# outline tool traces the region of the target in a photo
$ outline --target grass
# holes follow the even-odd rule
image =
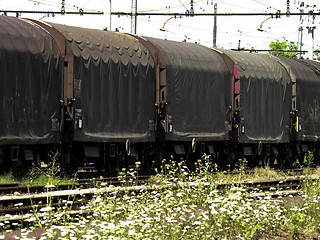
[[[77,183],[75,178],[66,177],[62,175],[58,175],[52,176],[51,175],[44,172],[39,172],[36,174],[32,174],[30,173],[23,177],[24,178],[19,178],[15,176],[15,175],[11,173],[7,173],[2,175],[0,175],[0,184],[15,183],[19,183],[20,186],[31,186],[58,185],[69,184],[73,184]]]
[[[197,174],[191,174],[183,161],[179,162],[169,160],[163,162],[163,168],[153,180],[153,183],[172,187],[149,190],[142,185],[139,191],[131,191],[121,192],[116,189],[110,194],[98,194],[87,204],[80,208],[90,214],[67,215],[68,205],[58,209],[48,206],[31,216],[29,220],[36,226],[46,229],[41,239],[162,239],[282,239],[320,239],[320,181],[309,181],[307,176],[303,191],[303,198],[297,198],[290,196],[281,199],[273,200],[268,196],[263,196],[258,192],[249,195],[246,189],[235,185],[228,190],[222,192],[217,190],[217,184],[225,180],[226,175],[222,173],[211,173],[212,167],[206,160],[199,162],[197,168]],[[274,177],[276,173],[269,169],[257,170],[250,174],[243,174],[237,179],[248,179],[249,175],[255,178]],[[127,174],[121,173],[119,177],[125,186],[133,184],[137,175],[134,169]],[[26,238],[31,236],[34,229],[30,228],[22,231],[21,237]],[[41,219],[37,218],[42,215]]]
[[[54,185],[75,184],[76,183],[76,179],[74,178],[70,178],[62,176],[56,176],[52,178],[51,177],[44,174],[42,176],[42,174],[36,177],[32,177],[28,176],[24,178],[19,182],[21,186],[35,186]]]
[[[16,183],[16,179],[15,178],[11,172],[7,173],[6,173],[2,175],[0,175],[0,184],[15,183]]]
[[[77,183],[75,177],[72,178],[62,175],[60,170],[60,166],[58,163],[59,155],[59,151],[51,151],[50,154],[50,158],[51,160],[49,165],[44,169],[40,167],[33,165],[28,171],[22,178],[12,173],[12,172],[0,175],[0,183],[18,183],[22,186],[37,186],[52,185],[73,184]]]

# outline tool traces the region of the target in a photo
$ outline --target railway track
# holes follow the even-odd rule
[[[36,212],[41,215],[43,210],[50,208],[53,215],[57,208],[66,207],[69,209],[68,214],[87,214],[80,211],[80,207],[97,194],[109,194],[113,192],[129,191],[152,190],[156,188],[164,188],[173,186],[161,186],[148,184],[146,181],[151,175],[141,175],[133,176],[127,175],[115,177],[98,177],[96,173],[94,178],[86,178],[78,179],[76,184],[70,184],[51,186],[53,185],[42,186],[20,187],[17,183],[7,184],[0,184],[0,224],[5,223],[10,227],[12,222],[19,225],[29,219]],[[301,194],[301,189],[304,179],[302,175],[303,171],[302,169],[294,170],[290,169],[286,170],[280,170],[284,172],[290,172],[298,176],[279,180],[247,182],[228,184],[220,184],[216,186],[218,191],[224,191],[234,186],[244,187],[248,190],[248,194],[259,191],[264,195],[268,194],[275,198],[288,194],[293,195],[297,195]],[[131,186],[126,187],[122,187],[124,182]],[[187,184],[180,187],[189,187]]]
[[[36,211],[50,204],[53,207],[58,207],[63,206],[68,202],[75,209],[93,196],[98,193],[105,193],[112,192],[116,188],[123,184],[123,180],[113,177],[108,178],[86,179],[78,180],[77,184],[54,185],[22,187],[15,184],[0,187],[0,217],[9,214],[16,214],[27,213],[31,211]],[[144,183],[144,181],[151,176],[144,175],[144,176],[135,177],[131,182],[137,185]],[[127,189],[125,188],[120,188],[120,191]],[[5,218],[0,218],[0,223],[3,219]],[[129,190],[133,190],[136,188],[131,188]],[[129,179],[123,179],[127,181]],[[140,189],[137,186],[136,189]]]
[[[80,188],[74,185],[72,190],[70,185],[63,185],[55,187],[35,187],[36,190],[45,190],[40,192],[29,193],[9,194],[0,196],[0,215],[5,216],[8,214],[16,214],[27,213],[39,210],[49,205],[54,208],[64,206],[68,204],[73,207],[70,209],[78,209],[78,207],[86,201],[90,199],[96,194],[107,194],[116,191],[120,192],[123,191],[138,191],[142,189],[151,190],[158,187],[155,185],[140,185],[135,186],[121,187],[114,185],[107,185],[107,182],[100,182],[100,186],[85,188],[84,185],[78,185],[84,188]],[[289,179],[281,181],[265,181],[236,184],[237,185],[247,188],[248,192],[257,191],[273,193],[287,191],[295,191],[298,193],[304,180],[300,178],[298,179]],[[233,184],[219,184],[216,189],[223,191],[235,185]],[[143,176],[140,180],[140,183],[145,180],[147,176]],[[6,220],[6,217],[1,217],[0,222]],[[160,186],[163,187],[171,187],[169,186]],[[188,186],[180,186],[184,188]],[[115,182],[119,184],[121,182]]]
[[[0,184],[0,197],[4,195],[17,195],[17,196],[21,195],[37,193],[41,193],[51,191],[57,191],[77,189],[83,189],[98,186],[102,184],[105,185],[120,186],[122,183],[122,181],[126,181],[130,178],[128,177],[123,180],[119,180],[119,177],[106,177],[102,178],[86,178],[78,179],[76,183],[71,184],[53,185],[26,186],[21,186],[17,183],[4,184]],[[134,181],[138,184],[144,181],[150,177],[150,175],[143,175],[141,176],[137,176]]]

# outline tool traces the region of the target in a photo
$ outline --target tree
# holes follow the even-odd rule
[[[297,58],[297,53],[295,52],[285,52],[289,50],[296,51],[298,50],[298,45],[293,41],[288,42],[288,40],[280,42],[279,40],[274,41],[269,44],[270,51],[269,54],[277,56],[282,56],[290,58]]]
[[[315,58],[316,60],[320,60],[320,49],[316,49],[314,52]]]

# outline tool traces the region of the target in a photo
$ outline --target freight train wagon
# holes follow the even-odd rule
[[[204,153],[210,155],[212,160],[221,165],[233,164],[240,158],[247,158],[252,166],[273,162],[292,164],[297,159],[302,160],[305,153],[312,151],[317,160],[319,153],[319,103],[320,65],[317,61],[288,59],[273,56],[207,48],[198,44],[165,40],[107,31],[96,30],[1,16],[0,27],[0,70],[2,113],[0,121],[1,166],[20,168],[31,163],[51,162],[50,152],[58,152],[60,163],[67,169],[75,169],[79,166],[93,163],[98,170],[113,172],[118,168],[126,167],[139,161],[144,169],[150,169],[172,155],[186,160],[190,167]]]

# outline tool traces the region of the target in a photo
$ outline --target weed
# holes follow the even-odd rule
[[[11,183],[15,183],[16,181],[16,180],[13,173],[11,172],[7,172],[9,173],[6,173],[0,176],[0,184]]]
[[[320,232],[320,196],[320,185],[318,181],[309,184],[304,190],[304,201],[290,201],[280,200],[274,201],[268,196],[263,196],[258,192],[248,193],[247,189],[235,186],[226,191],[218,191],[217,184],[222,180],[217,177],[225,177],[224,173],[212,173],[213,167],[205,156],[202,161],[198,161],[197,174],[190,174],[184,161],[176,161],[171,158],[162,162],[163,168],[159,170],[159,174],[153,179],[153,183],[157,183],[160,187],[149,190],[143,186],[137,191],[131,191],[119,192],[116,187],[112,193],[104,195],[98,194],[87,204],[80,208],[90,214],[71,216],[66,215],[65,208],[58,209],[58,214],[53,215],[51,206],[42,209],[42,213],[48,214],[48,217],[33,221],[47,230],[41,239],[162,239],[290,239],[317,238]],[[120,178],[125,186],[133,184],[137,172],[133,169],[124,171]],[[253,176],[260,177],[265,174],[274,177],[277,173],[267,168],[262,170],[255,170]],[[247,173],[242,172],[242,176],[249,177]]]

